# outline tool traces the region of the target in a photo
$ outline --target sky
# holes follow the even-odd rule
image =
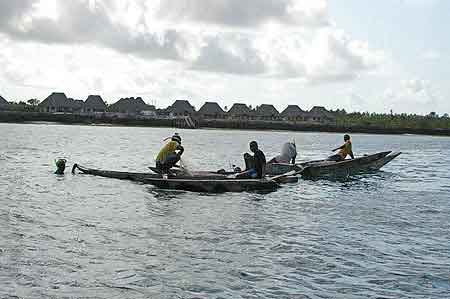
[[[53,91],[65,92],[68,97],[85,100],[89,94],[99,94],[110,104],[122,97],[140,96],[147,102],[165,108],[177,99],[187,99],[198,109],[206,101],[216,101],[223,107],[239,102],[255,106],[261,104],[274,104],[280,111],[290,104],[296,104],[305,110],[317,105],[349,111],[411,113],[426,114],[434,110],[440,114],[450,113],[450,40],[446,31],[450,28],[450,1],[442,0],[245,0],[0,0],[0,95],[11,102],[33,98],[44,99]]]

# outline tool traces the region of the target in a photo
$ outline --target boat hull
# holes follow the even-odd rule
[[[276,190],[279,186],[276,182],[268,180],[240,179],[222,179],[218,180],[204,179],[173,179],[154,178],[145,180],[145,183],[150,184],[162,189],[169,189],[190,191],[194,192],[211,193],[238,192],[251,191],[270,192]]]
[[[266,169],[265,170],[267,175],[280,175],[285,173],[290,172],[294,170],[300,170],[300,168],[296,165],[284,163],[270,163],[266,165]]]
[[[280,163],[268,164],[265,172],[270,175],[277,175],[291,171],[298,171],[304,178],[319,177],[338,177],[352,175],[368,171],[374,171],[378,170],[401,154],[400,152],[392,153],[390,151],[386,151],[349,160],[337,162],[326,160],[319,160],[300,163],[294,165],[290,164],[284,164]]]
[[[73,174],[77,168],[81,173],[97,176],[139,182],[146,184],[150,184],[162,189],[184,190],[187,191],[211,193],[233,192],[254,191],[268,192],[276,190],[279,186],[277,182],[265,179],[241,179],[229,178],[225,175],[206,172],[198,172],[191,176],[182,176],[163,178],[159,174],[147,173],[137,173],[101,170],[88,168],[75,164],[72,170]]]
[[[390,155],[391,152],[382,152],[376,154],[364,156],[359,158],[337,162],[328,161],[306,164],[305,167],[301,173],[302,177],[306,178],[329,177],[345,177],[362,173],[379,170],[383,166],[391,161],[401,153]]]
[[[368,165],[367,170],[372,171],[376,171],[380,169],[385,165],[397,157],[402,153],[400,152],[394,152],[396,153],[391,153],[384,157],[373,162]]]

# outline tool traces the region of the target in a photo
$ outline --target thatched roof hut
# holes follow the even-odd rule
[[[214,102],[205,102],[205,104],[199,109],[198,114],[203,118],[208,119],[208,118],[212,119],[223,118],[225,115],[225,113],[218,103]]]
[[[84,106],[84,102],[81,100],[75,100],[72,98],[68,98],[67,101],[66,105],[70,108],[71,112],[80,112],[82,111]]]
[[[83,102],[85,101],[79,100],[74,100],[74,107],[77,109],[82,109],[85,103]]]
[[[9,104],[8,101],[6,101],[0,94],[0,105],[8,105]]]
[[[67,104],[68,103],[68,99],[65,94],[66,93],[56,92],[51,93],[45,100],[40,103],[40,105],[47,106],[62,106]]]
[[[6,109],[9,105],[8,101],[6,101],[1,95],[0,98],[0,109]]]
[[[143,111],[152,110],[153,106],[147,105],[140,96],[136,98],[132,97],[130,98],[122,98],[115,103],[113,104],[108,107],[108,111],[121,113],[134,114],[138,114]]]
[[[0,106],[5,106],[9,105],[9,102],[0,95]]]
[[[288,105],[286,109],[285,109],[281,112],[280,116],[283,120],[296,121],[303,121],[307,115],[307,112],[303,111],[298,105]]]
[[[313,113],[324,113],[324,114],[328,113],[328,111],[325,107],[321,106],[313,106],[315,107],[311,108],[310,112]]]
[[[325,108],[322,106],[314,106],[309,112],[308,116],[308,120],[314,122],[327,123],[335,121],[335,116]]]
[[[278,111],[273,105],[269,104],[263,104],[259,106],[257,106],[255,114],[259,119],[268,120],[274,120],[279,119],[279,113]]]
[[[195,112],[195,108],[186,100],[176,100],[172,105],[167,108],[168,111],[174,116],[186,116],[193,115]]]
[[[230,109],[227,113],[228,117],[230,117],[236,119],[248,119],[254,115],[254,111],[249,108],[246,104],[240,103],[235,103]]]
[[[66,97],[65,93],[58,92],[54,92],[41,102],[38,106],[39,107],[41,111],[48,112],[72,112],[73,110],[73,106],[71,101]]]
[[[100,95],[89,95],[84,104],[83,110],[86,112],[105,112],[107,107],[106,103],[103,100]]]
[[[228,112],[230,114],[236,115],[249,114],[252,112],[250,108],[245,104],[241,103],[235,103],[230,109]]]

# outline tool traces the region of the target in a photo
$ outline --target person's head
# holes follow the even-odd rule
[[[252,152],[256,152],[258,149],[258,145],[256,141],[251,141],[249,145],[250,149]]]
[[[68,162],[64,159],[59,159],[55,161],[55,162],[57,169],[55,173],[58,174],[64,174],[65,169],[66,165],[66,162]]]
[[[174,141],[179,142],[177,143],[181,144],[181,136],[177,133],[176,133],[172,136],[171,140]]]
[[[350,135],[346,134],[344,136],[344,141],[349,141],[350,139]]]

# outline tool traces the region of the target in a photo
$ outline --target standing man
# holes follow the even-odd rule
[[[160,151],[156,158],[156,167],[161,174],[168,173],[171,168],[175,166],[178,161],[180,161],[182,155],[185,150],[181,144],[181,138],[177,132],[171,137],[171,139]]]
[[[256,141],[251,141],[249,145],[251,153],[253,151],[253,157],[251,154],[247,153],[244,154],[244,158],[246,166],[246,171],[237,175],[237,178],[247,178],[260,179],[264,177],[265,173],[266,159],[264,153],[259,149]]]
[[[336,154],[329,157],[328,160],[335,161],[337,162],[345,160],[348,154],[352,158],[350,159],[354,159],[354,155],[352,151],[352,145],[349,134],[345,134],[344,137],[344,144],[341,146],[337,148],[332,150],[334,152],[338,150],[340,151]]]

